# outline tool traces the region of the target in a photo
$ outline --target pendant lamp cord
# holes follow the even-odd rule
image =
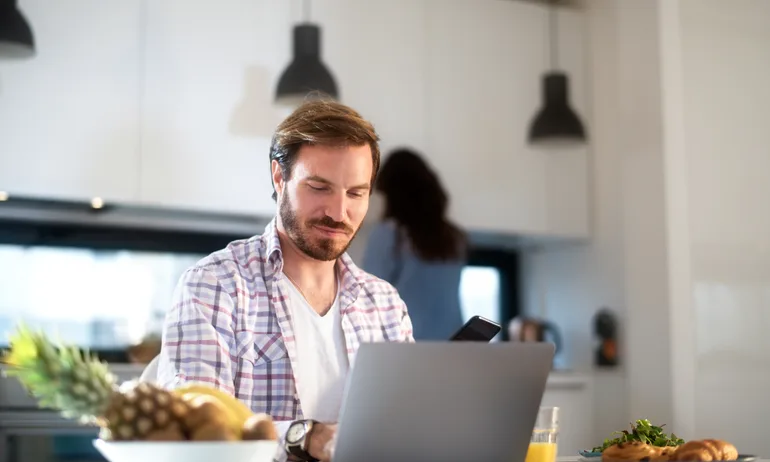
[[[550,53],[551,69],[556,70],[558,63],[558,41],[559,37],[558,33],[557,16],[556,6],[555,5],[557,0],[551,0],[549,7],[549,26],[550,36],[549,40],[550,44]]]
[[[303,20],[305,23],[309,23],[311,19],[311,9],[310,0],[303,0],[302,7]]]

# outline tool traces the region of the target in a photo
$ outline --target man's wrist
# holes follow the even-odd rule
[[[311,456],[309,449],[310,445],[310,440],[316,426],[321,423],[311,419],[305,419],[296,421],[291,423],[284,437],[284,449],[289,456],[294,458],[294,460],[316,462],[318,460]]]

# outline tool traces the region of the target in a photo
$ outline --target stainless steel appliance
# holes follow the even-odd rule
[[[556,325],[548,321],[535,318],[521,317],[516,317],[510,322],[508,330],[509,332],[509,338],[511,341],[534,342],[550,342],[554,344],[556,348],[556,355],[562,350],[562,340],[560,331]]]

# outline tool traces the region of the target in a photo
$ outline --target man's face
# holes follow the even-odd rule
[[[373,166],[371,148],[367,146],[337,147],[306,145],[300,148],[289,179],[283,180],[280,167],[275,160],[272,164],[272,172],[278,198],[279,216],[284,229],[296,246],[309,257],[323,261],[333,261],[345,252],[360,228],[369,206],[370,184]]]

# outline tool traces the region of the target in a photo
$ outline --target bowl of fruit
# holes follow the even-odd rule
[[[279,448],[277,430],[270,416],[254,412],[232,395],[206,384],[190,383],[169,390],[150,382],[130,381],[119,384],[107,365],[75,347],[58,345],[45,336],[22,327],[11,338],[10,349],[3,357],[6,375],[16,377],[31,395],[37,398],[41,407],[59,411],[62,416],[99,429],[99,437],[94,440],[94,446],[109,462],[165,462],[171,460],[182,460],[186,462],[209,462],[220,460],[230,462],[271,462]]]

